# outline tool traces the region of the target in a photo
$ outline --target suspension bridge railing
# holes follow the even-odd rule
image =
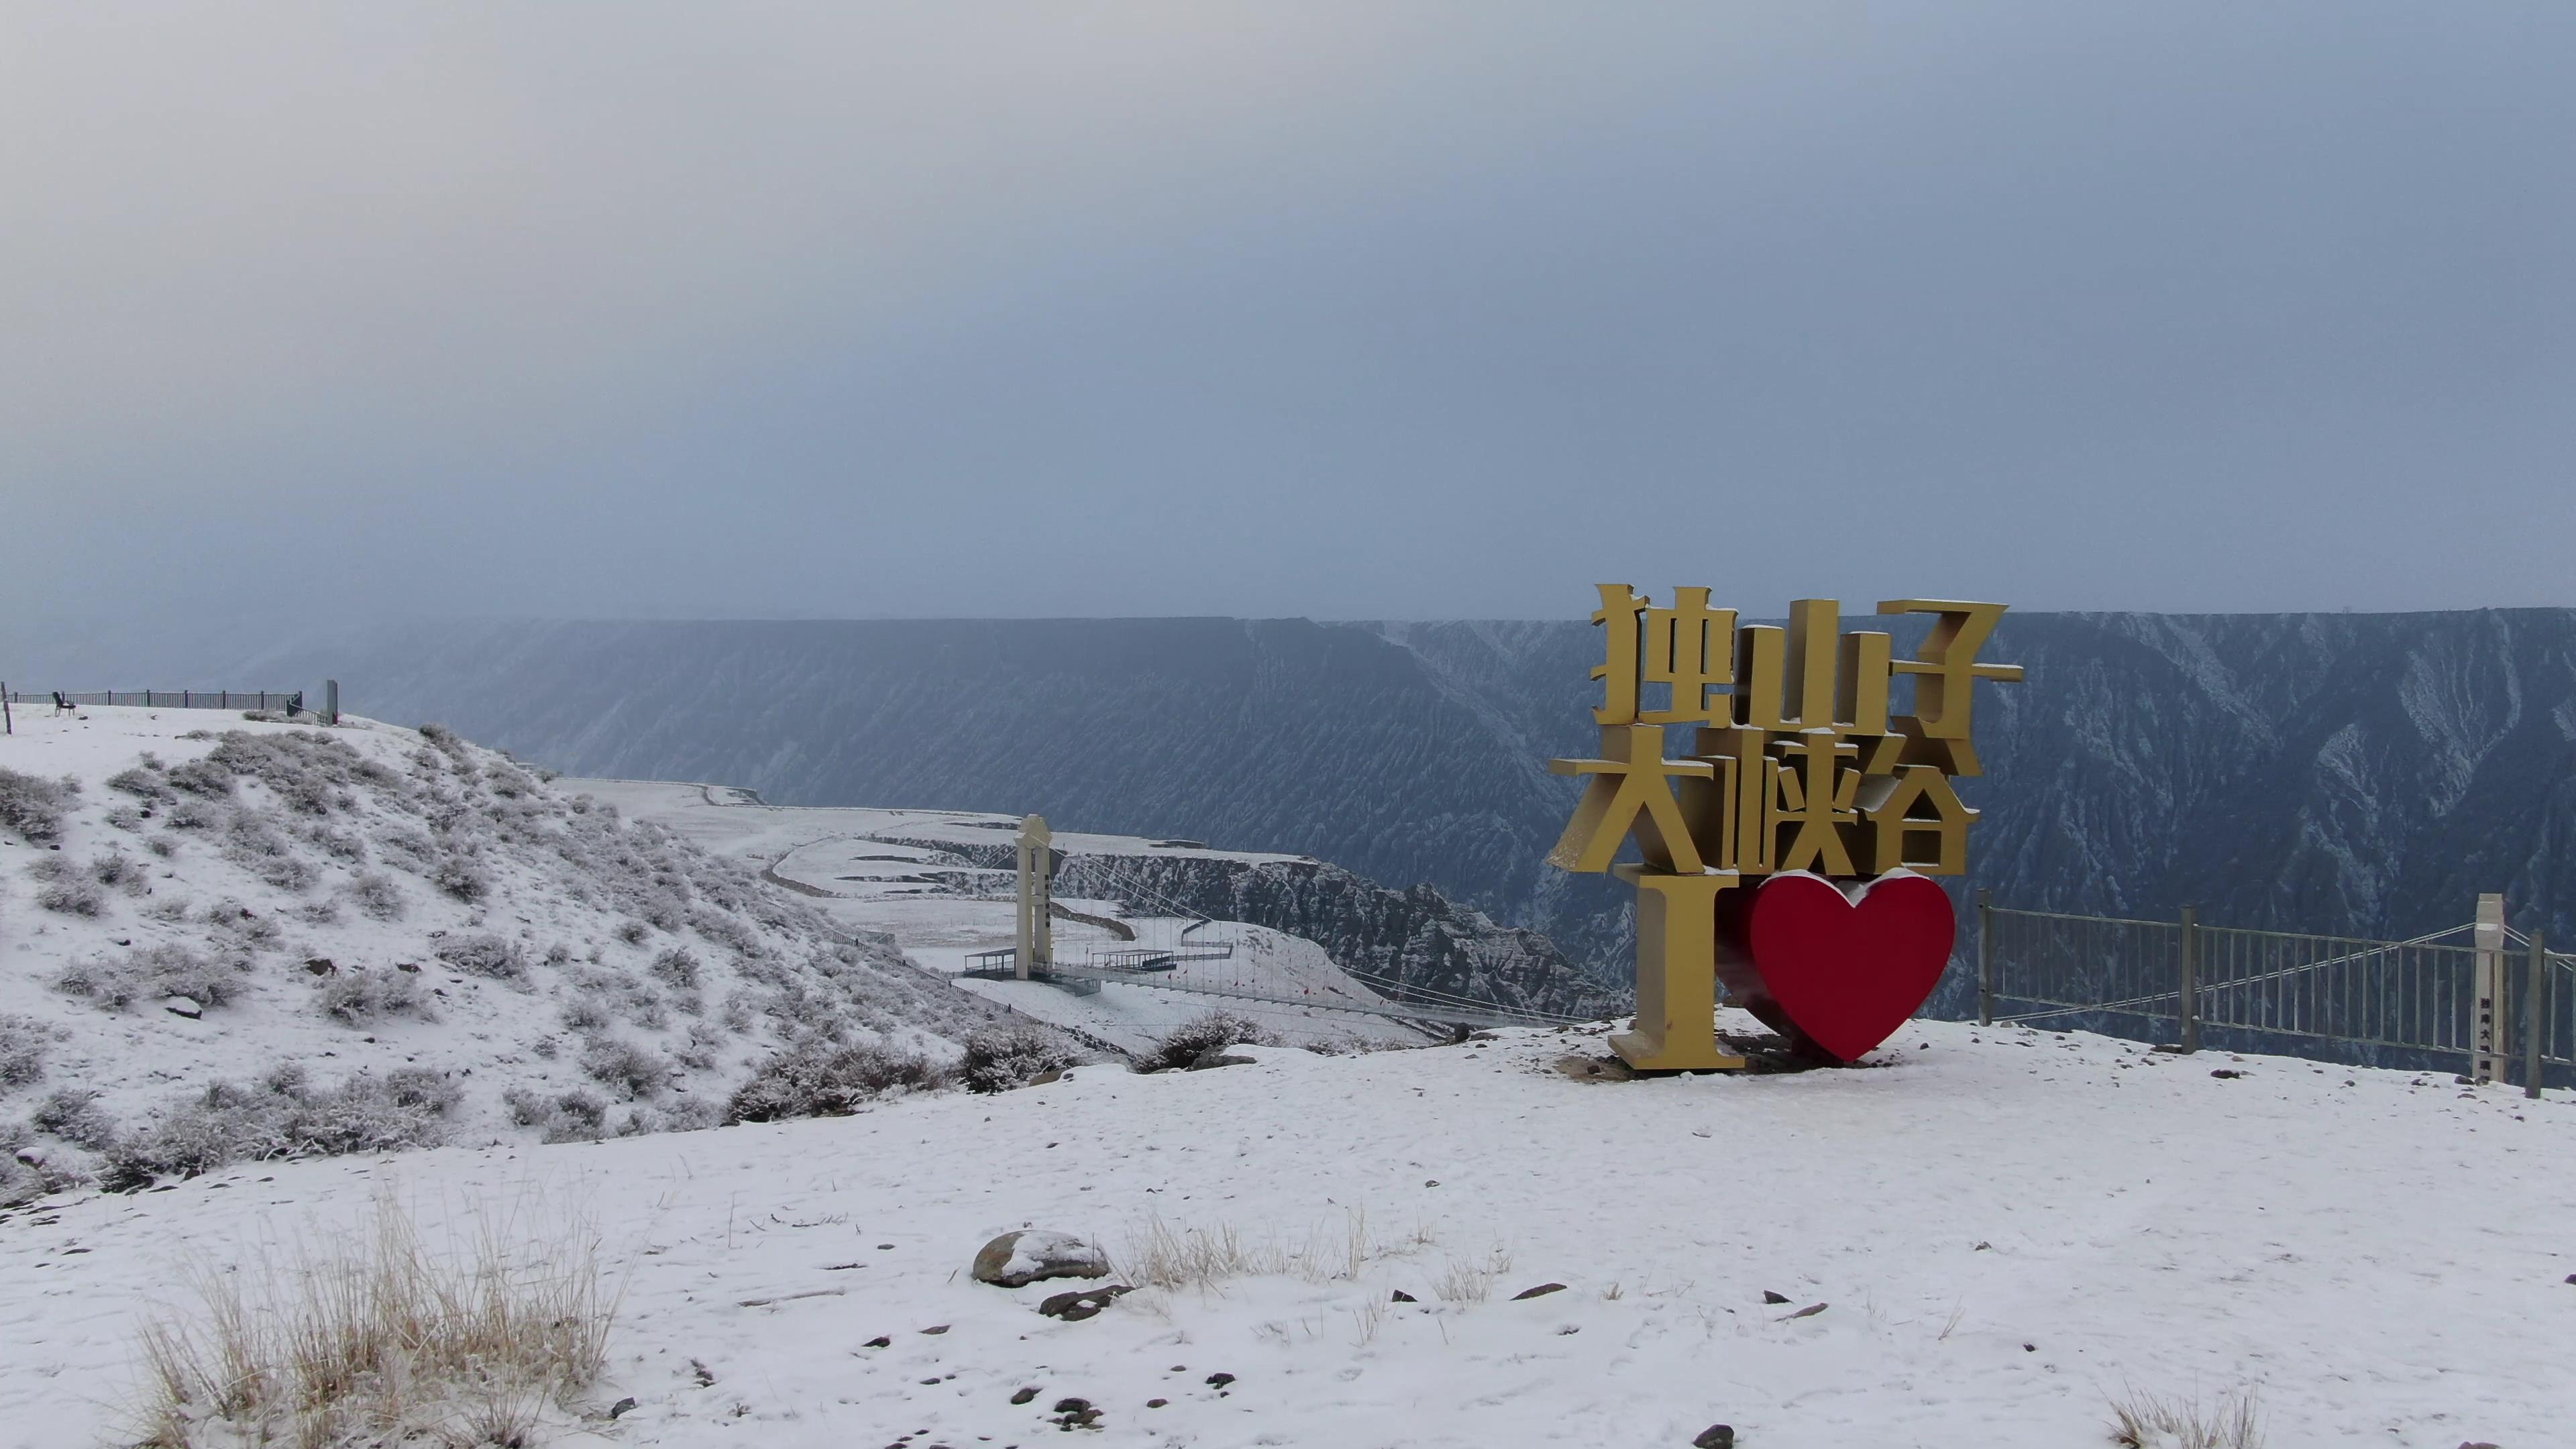
[[[2399,941],[2201,924],[2190,907],[2167,920],[2082,915],[1996,906],[1981,896],[1978,907],[1978,1016],[1984,1021],[2091,1030],[2195,1050],[2203,1044],[2413,1070],[2473,1070],[2482,1058],[2535,1091],[2542,1085],[2576,1085],[2576,959],[2509,931],[2485,942],[2459,940],[2476,928],[2465,926]]]

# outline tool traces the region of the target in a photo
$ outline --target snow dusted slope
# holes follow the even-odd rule
[[[1168,1446],[1680,1446],[1722,1421],[1745,1449],[2077,1449],[2106,1443],[2107,1401],[2129,1390],[2208,1401],[2243,1386],[2258,1392],[2273,1449],[2564,1445],[2576,1420],[2576,1286],[2565,1204],[2576,1197],[2576,1107],[2400,1074],[2263,1058],[2165,1057],[2117,1041],[1931,1023],[1904,1032],[1870,1069],[1592,1083],[1550,1069],[1560,1051],[1601,1052],[1598,1038],[1512,1031],[1489,1043],[1343,1058],[1260,1051],[1255,1066],[1145,1077],[1102,1067],[1001,1097],[915,1097],[844,1118],[511,1151],[466,1149],[233,1170],[138,1198],[89,1197],[0,1225],[0,1447],[83,1445],[128,1381],[132,1326],[184,1263],[255,1266],[263,1245],[303,1243],[363,1221],[380,1191],[414,1205],[432,1239],[535,1187],[587,1206],[629,1276],[598,1406],[636,1400],[598,1442],[771,1449],[1060,1444],[1055,1404],[1079,1396],[1102,1410],[1096,1443]],[[987,1235],[1026,1225],[1099,1235],[1133,1272],[1155,1221],[1313,1252],[1288,1268],[1122,1298],[1093,1320],[1064,1324],[1032,1311],[1057,1282],[1007,1292],[961,1271]],[[1349,1278],[1350,1225],[1362,1213],[1373,1248]]]
[[[877,1042],[938,1054],[997,1013],[832,924],[802,898],[453,737],[357,721],[327,731],[201,711],[95,708],[71,717],[22,708],[0,755],[20,797],[56,797],[0,829],[0,1131],[36,1168],[0,1161],[0,1200],[99,1168],[98,1149],[125,1142],[152,1171],[184,1171],[228,1153],[369,1148],[517,1133],[584,1136],[711,1123],[754,1063],[787,1046],[819,1040]]]

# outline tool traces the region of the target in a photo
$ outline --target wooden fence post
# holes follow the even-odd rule
[[[340,723],[339,686],[337,679],[326,679],[325,684],[325,707],[326,723],[335,726]]]
[[[1986,888],[1979,888],[1976,899],[1978,923],[1977,963],[1978,975],[1978,1019],[1981,1026],[1992,1026],[1995,989],[1992,954],[1992,918],[1991,891]]]
[[[2200,1027],[2197,1003],[2199,934],[2196,905],[2185,905],[2181,911],[2178,998],[2179,1048],[2184,1054],[2195,1053],[2199,1047]]]
[[[9,708],[9,693],[6,681],[0,681],[0,733],[14,735],[14,720]]]

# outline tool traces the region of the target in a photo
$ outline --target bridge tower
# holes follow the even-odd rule
[[[1015,976],[1022,981],[1031,979],[1032,968],[1043,971],[1052,969],[1051,833],[1043,817],[1033,814],[1024,818],[1017,839],[1017,867]]]

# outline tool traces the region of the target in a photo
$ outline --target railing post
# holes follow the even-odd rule
[[[327,723],[336,726],[340,723],[339,686],[337,679],[327,679],[325,693]]]
[[[2186,1054],[2197,1052],[2199,1046],[2200,1024],[2197,1004],[2199,931],[2196,906],[2186,904],[2181,911],[2178,998],[2179,1049]]]
[[[1995,989],[1992,954],[1992,916],[1991,891],[1986,888],[1979,888],[1976,897],[1978,924],[1977,961],[1978,1020],[1981,1026],[1992,1026]]]
[[[2528,971],[2524,993],[2525,1036],[2525,1096],[2536,1099],[2542,1095],[2543,1073],[2544,1025],[2546,1018],[2546,985],[2549,962],[2542,933],[2535,929],[2529,939]]]

